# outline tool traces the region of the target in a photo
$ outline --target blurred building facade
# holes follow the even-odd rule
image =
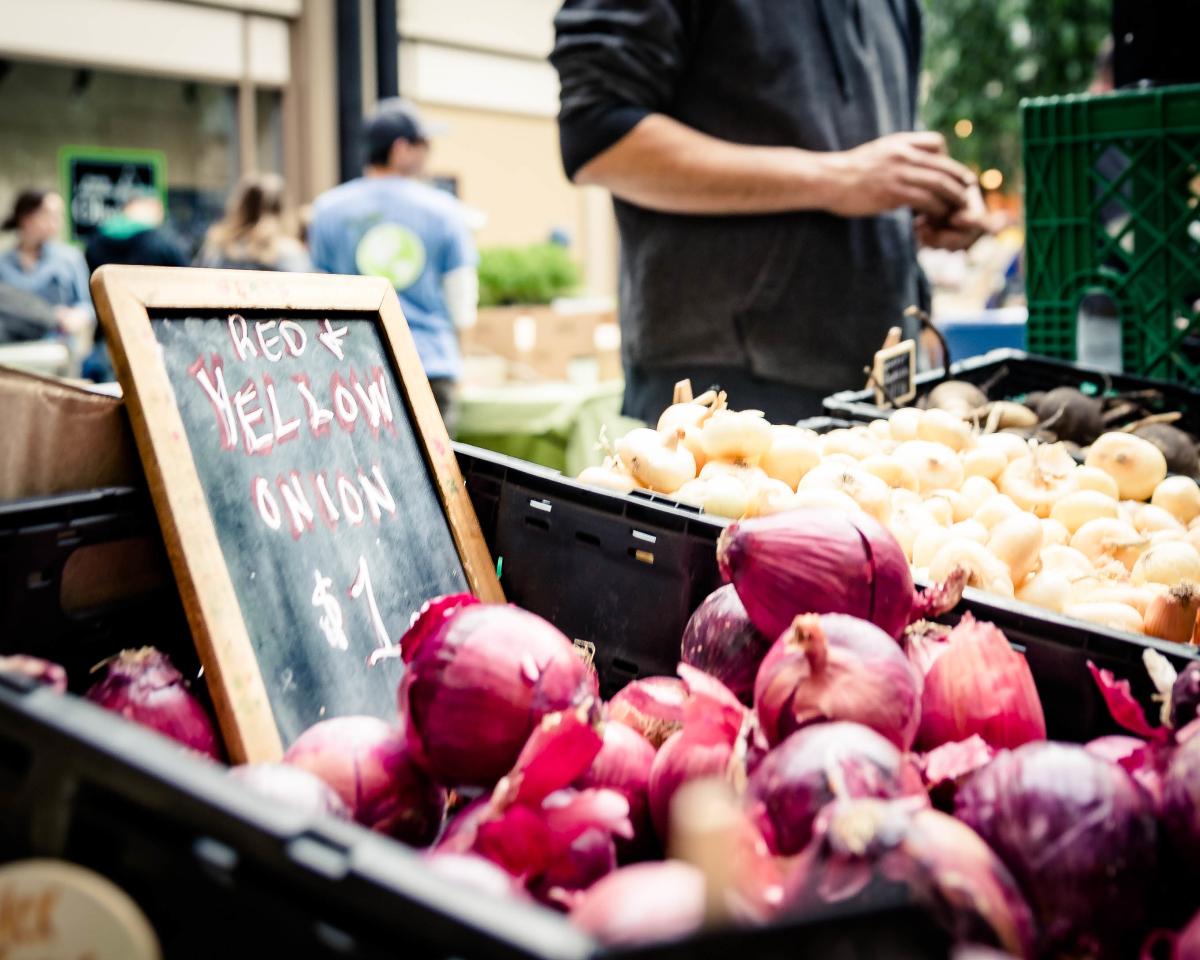
[[[158,151],[165,161],[166,197],[173,227],[196,243],[242,172],[266,169],[284,174],[296,203],[305,203],[339,179],[338,128],[338,4],[356,3],[361,35],[362,103],[367,108],[376,100],[375,0],[0,0],[0,207],[8,207],[15,192],[26,185],[64,190],[63,148],[75,153]],[[574,189],[564,178],[559,162],[556,130],[557,80],[545,58],[551,46],[557,0],[396,0],[400,93],[418,102],[430,119],[448,124],[434,146],[430,172],[479,213],[477,239],[481,246],[533,243],[565,231],[584,270],[588,292],[607,295],[615,290],[616,237],[610,204],[603,191]]]

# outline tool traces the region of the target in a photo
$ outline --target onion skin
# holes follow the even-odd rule
[[[897,638],[911,618],[914,594],[908,563],[898,542],[879,522],[863,513],[845,514],[803,509],[731,524],[722,532],[716,552],[723,577],[735,585],[751,620],[766,637],[778,637],[800,613],[842,613],[870,620],[890,635]]]
[[[971,613],[966,613],[957,625],[936,648],[939,652],[925,672],[917,746],[925,751],[977,735],[994,749],[1014,748],[1028,742],[1047,738],[1044,713],[1030,669],[1023,655],[1013,649],[1001,631],[992,624],[975,621]]]
[[[1200,880],[1200,730],[1189,731],[1193,734],[1175,750],[1163,782],[1163,824],[1167,840],[1167,847],[1190,881]]]
[[[604,725],[602,746],[586,772],[574,782],[578,788],[608,788],[623,795],[629,804],[629,814],[634,833],[632,844],[617,843],[617,852],[624,859],[631,859],[649,844],[651,829],[649,810],[649,783],[656,752],[654,747],[637,731],[621,723],[609,722]]]
[[[572,911],[571,918],[576,925],[602,942],[611,945],[628,945],[678,939],[695,932],[703,924],[705,905],[705,880],[699,869],[680,861],[669,860],[624,867],[601,879],[586,892]]]
[[[922,778],[934,807],[948,813],[953,813],[955,795],[959,786],[978,770],[987,765],[996,756],[996,751],[977,735],[973,735],[965,740],[944,744],[922,755],[919,759]]]
[[[876,626],[849,616],[832,614],[819,617],[812,615],[796,618],[791,628],[775,642],[760,668],[755,687],[755,709],[766,740],[774,746],[794,731],[812,723],[845,719],[869,726],[904,751],[912,747],[920,719],[921,680],[898,645]]]
[[[773,854],[789,856],[800,853],[812,837],[812,825],[821,809],[836,799],[867,798],[890,799],[905,796],[926,797],[916,768],[893,744],[869,728],[856,723],[834,722],[809,726],[790,735],[762,761],[748,783],[747,796],[752,818]]]
[[[609,701],[607,707],[607,718],[613,722],[624,724],[641,734],[657,751],[672,734],[682,729],[687,692],[682,680],[674,677],[661,677],[655,676],[636,680],[628,684]]]
[[[188,692],[186,681],[166,655],[150,646],[135,650],[124,650],[106,662],[106,674],[85,693],[87,699],[126,718],[168,736],[194,751],[220,762],[222,756],[217,735],[205,708]]]
[[[1197,623],[1197,616],[1200,612],[1200,593],[1192,582],[1183,582],[1173,587],[1165,594],[1156,594],[1149,602],[1143,619],[1146,635],[1179,643],[1189,643]]]
[[[399,687],[399,703],[415,757],[437,782],[445,786],[491,786],[513,766],[523,745],[543,717],[598,695],[596,675],[582,662],[565,636],[542,618],[511,606],[482,604],[467,595],[438,598],[425,606],[401,641],[401,651],[407,667]]]
[[[1170,720],[1172,727],[1178,730],[1183,728],[1196,719],[1200,708],[1200,662],[1192,662],[1184,670],[1179,673],[1172,687]]]
[[[375,717],[353,716],[327,719],[306,730],[285,753],[284,762],[316,775],[335,791],[358,823],[414,846],[425,846],[432,842],[440,830],[446,805],[446,795],[417,764],[403,731]]]
[[[351,819],[350,810],[334,790],[316,775],[298,767],[283,763],[257,763],[235,766],[229,770],[229,777],[263,797],[312,816],[330,816],[346,820]]]
[[[955,818],[922,805],[917,800],[840,800],[826,807],[817,820],[814,839],[799,858],[787,882],[784,897],[784,912],[805,916],[827,912],[832,905],[868,907],[877,902],[894,902],[899,893],[912,897],[955,941],[998,945],[1016,956],[1031,957],[1035,932],[1034,921],[1015,879],[982,839]]]
[[[0,673],[8,673],[19,674],[46,686],[61,694],[67,691],[68,679],[65,669],[59,664],[36,657],[20,654],[0,657]]]
[[[984,838],[1022,884],[1041,930],[1039,955],[1122,957],[1130,955],[1128,938],[1141,930],[1155,875],[1156,826],[1149,799],[1119,766],[1094,756],[1080,746],[1055,743],[1033,743],[999,755],[958,790],[955,814]]]
[[[681,644],[681,658],[683,662],[706,672],[720,680],[744,703],[752,699],[755,678],[760,664],[772,643],[751,622],[733,584],[726,584],[708,596],[694,612],[686,625]]]

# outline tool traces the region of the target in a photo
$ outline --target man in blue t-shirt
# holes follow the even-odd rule
[[[428,156],[431,131],[409,101],[393,98],[381,101],[364,123],[366,165],[363,176],[327,191],[315,200],[308,236],[315,267],[330,273],[386,277],[394,285],[448,430],[453,431],[455,415],[455,386],[461,363],[456,330],[472,326],[476,318],[478,288],[476,251],[459,202],[453,196],[419,181]]]

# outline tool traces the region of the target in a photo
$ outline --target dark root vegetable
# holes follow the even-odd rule
[[[267,799],[310,815],[331,816],[347,820],[351,819],[350,811],[337,793],[320,778],[306,770],[284,763],[257,763],[233,767],[229,771],[230,778],[244,785],[254,792]]]
[[[1086,396],[1074,387],[1057,387],[1041,396],[1036,410],[1042,427],[1053,432],[1059,439],[1072,441],[1082,445],[1089,444],[1104,431],[1103,404],[1098,398]]]
[[[1137,427],[1133,432],[1135,436],[1148,441],[1158,447],[1165,457],[1169,472],[1195,477],[1200,471],[1200,458],[1197,454],[1195,439],[1187,433],[1169,424],[1155,423]]]
[[[416,763],[403,731],[375,717],[351,716],[325,720],[306,730],[285,753],[284,762],[315,774],[337,793],[357,822],[414,846],[426,846],[437,836],[445,812],[446,794]]]
[[[151,647],[135,650],[125,650],[101,664],[105,671],[105,676],[87,691],[86,698],[128,719],[155,730],[204,755],[220,761],[221,751],[214,727],[205,709],[187,689],[187,683],[165,654]]]
[[[1127,957],[1135,945],[1130,942],[1142,929],[1156,871],[1156,825],[1150,797],[1116,764],[1095,756],[1082,746],[1037,742],[1001,753],[957,790],[955,814],[981,835],[1011,870],[1027,894],[1040,928],[1039,956]]]
[[[987,403],[987,396],[975,385],[964,381],[950,380],[939,384],[931,390],[925,399],[925,408],[937,408],[967,420],[973,412]]]

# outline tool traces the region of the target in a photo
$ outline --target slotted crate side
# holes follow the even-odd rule
[[[1110,295],[1120,314],[1123,364],[1127,371],[1200,383],[1200,355],[1193,340],[1200,331],[1200,210],[1196,209],[1200,191],[1200,85],[1104,95],[1042,98],[1022,104],[1026,203],[1027,346],[1031,352],[1068,359],[1078,356],[1077,317],[1082,296],[1097,291]]]

